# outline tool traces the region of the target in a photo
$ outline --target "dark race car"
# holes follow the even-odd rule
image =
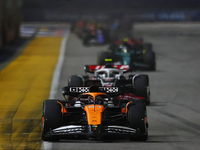
[[[109,30],[105,29],[101,27],[99,28],[92,28],[84,31],[85,35],[85,37],[83,39],[83,45],[87,46],[94,45],[98,45],[107,44],[109,41]]]
[[[142,99],[145,103],[147,105],[151,104],[150,103],[150,94],[149,79],[148,75],[144,74],[131,74],[127,77],[124,76],[124,73],[127,73],[131,71],[128,65],[85,65],[84,70],[85,68],[86,75],[73,75],[69,78],[68,85],[71,86],[80,86],[78,87],[85,86],[89,86],[93,85],[97,86],[112,87],[112,86],[123,87],[122,89],[124,89],[123,94],[118,96],[119,97],[115,97],[116,102],[120,99],[125,99],[130,98],[130,99],[134,98],[138,98]],[[71,95],[68,99],[73,101],[73,97]],[[90,77],[87,73],[91,73],[94,75]]]
[[[143,40],[127,39],[124,41],[116,41],[109,46],[108,51],[103,51],[97,54],[97,64],[102,65],[104,65],[108,63],[112,63],[116,65],[129,65],[132,69],[133,70],[138,70],[155,71],[156,69],[156,64],[155,53],[152,49],[152,44],[150,43],[143,43]]]
[[[120,135],[128,136],[130,140],[146,141],[148,138],[148,130],[147,113],[146,106],[143,101],[138,98],[133,99],[129,99],[119,100],[117,105],[115,105],[112,99],[121,93],[120,88],[116,87],[97,87],[93,86],[89,87],[75,87],[67,86],[62,89],[62,93],[66,100],[45,100],[43,104],[42,129],[42,141],[56,141],[62,138],[69,138],[73,136],[83,136],[90,139],[103,139],[109,135],[116,136],[122,136]],[[75,104],[71,104],[69,100],[68,101],[68,96],[72,96],[77,98]]]
[[[110,40],[110,34],[109,29],[106,28],[105,25],[98,23],[95,21],[90,21],[92,22],[86,21],[79,21],[72,25],[72,31],[77,34],[77,36],[81,38],[83,41],[83,45],[85,46],[98,45],[107,44]]]

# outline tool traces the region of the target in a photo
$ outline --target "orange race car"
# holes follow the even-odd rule
[[[44,100],[42,123],[42,140],[47,141],[52,141],[57,140],[68,137],[81,135],[88,138],[97,139],[102,139],[106,136],[111,135],[124,135],[129,137],[131,141],[134,140],[139,140],[146,141],[148,137],[148,127],[146,106],[143,101],[138,98],[136,99],[119,100],[118,104],[114,104],[112,100],[113,97],[117,96],[121,94],[120,88],[116,87],[98,87],[94,86],[88,87],[73,87],[67,86],[63,88],[62,93],[66,100]],[[68,100],[68,95],[72,96],[77,97],[75,104],[71,104]]]

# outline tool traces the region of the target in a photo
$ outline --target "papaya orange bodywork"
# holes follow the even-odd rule
[[[100,125],[101,123],[102,117],[102,113],[104,110],[104,106],[96,104],[93,104],[85,106],[84,110],[86,111],[88,122],[89,125]]]
[[[42,117],[42,130],[44,126],[44,117]]]
[[[96,96],[101,95],[106,95],[106,93],[92,92],[94,93],[84,93],[81,95],[89,95],[94,97],[94,100]]]
[[[126,108],[122,108],[121,111],[121,113],[126,113]]]
[[[100,125],[101,123],[102,118],[102,114],[104,110],[104,106],[96,104],[93,104],[85,106],[84,110],[86,111],[88,122],[89,125]],[[92,96],[95,101],[96,97],[96,96],[101,95],[106,95],[106,93],[94,92],[90,93],[83,93],[83,95],[87,95]]]
[[[58,102],[61,106],[61,112],[63,113],[67,113],[67,109],[63,107],[63,104],[61,102],[57,101],[57,104]]]
[[[126,105],[125,112],[127,113],[128,112],[128,108],[127,108],[130,103],[132,103],[132,101],[128,102]]]

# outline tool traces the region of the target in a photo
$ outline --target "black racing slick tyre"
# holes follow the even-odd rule
[[[155,52],[148,50],[150,51],[147,51],[144,55],[144,59],[145,63],[149,65],[149,70],[155,71],[156,69],[156,63],[155,56]]]
[[[152,47],[153,47],[151,43],[145,43],[144,46],[144,48],[148,50],[148,51],[152,51]]]
[[[142,100],[140,102],[140,100],[136,102],[135,103],[135,104],[129,106],[128,109],[128,115],[127,113],[128,119],[127,117],[128,121],[128,124],[130,128],[136,129],[138,134],[136,135],[130,135],[129,138],[131,141],[146,141],[148,138],[148,129],[147,116],[146,107]]]
[[[88,46],[89,44],[89,40],[86,36],[83,40],[83,44],[84,46]]]
[[[106,52],[101,52],[98,54],[97,63],[99,65],[106,65],[106,63],[105,59],[109,58],[108,57],[108,53]]]
[[[148,75],[144,75],[146,74],[142,75],[142,74],[140,75],[139,75],[135,77],[133,77],[134,83],[135,95],[140,97],[144,97],[145,101],[145,104],[148,105],[150,104],[150,96],[149,83],[149,79]]]
[[[69,80],[68,86],[72,86],[76,87],[83,86],[83,81],[81,76],[76,75],[72,75]]]
[[[96,36],[88,35],[89,36],[85,36],[85,38],[83,40],[83,45],[86,46],[95,45],[97,43],[96,38]]]
[[[68,86],[75,87],[79,87],[83,86],[83,80],[81,76],[76,75],[72,75],[69,80]],[[73,106],[75,103],[74,99],[73,101],[74,97],[73,96],[69,96],[68,99],[69,103]]]
[[[43,114],[42,131],[42,140],[45,141],[55,141],[59,140],[59,137],[53,136],[50,134],[48,133],[52,130],[56,128],[60,127],[61,123],[61,116],[62,118],[61,109],[61,105],[56,101],[58,100],[45,100],[43,104]]]

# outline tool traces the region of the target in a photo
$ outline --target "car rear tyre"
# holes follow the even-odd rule
[[[152,51],[147,51],[144,55],[144,59],[145,63],[149,65],[149,70],[155,71],[156,69],[155,57],[155,53]]]
[[[98,54],[97,63],[97,64],[102,65],[106,65],[106,63],[105,59],[108,58],[108,53],[106,52],[101,52]]]
[[[69,80],[68,86],[75,87],[79,87],[83,86],[83,81],[81,77],[77,75],[72,75],[70,79]],[[68,99],[69,103],[73,106],[75,103],[74,99],[73,101],[74,97],[73,96],[69,96]]]
[[[73,86],[71,87],[75,86],[74,87],[82,86],[83,85],[83,81],[81,77],[77,75],[72,75],[69,80],[68,86]]]
[[[134,78],[133,76],[134,81],[135,95],[140,97],[144,97],[146,105],[149,105],[150,103],[150,98],[149,83],[149,79],[148,75],[139,75]]]
[[[53,136],[48,133],[49,131],[54,129],[60,127],[61,123],[61,106],[58,102],[57,104],[57,100],[45,100],[43,104],[43,114],[44,120],[43,118],[42,135],[42,140],[45,141],[55,141],[59,140],[59,137],[57,137]]]
[[[132,129],[136,129],[140,131],[139,136],[135,135],[132,135],[128,138],[132,141],[146,141],[148,138],[148,126],[146,121],[145,123],[145,117],[147,117],[146,114],[146,108],[145,104],[141,101],[138,101],[136,104],[132,105],[128,108],[128,112],[127,117],[128,115],[128,121],[129,127],[134,128]]]
[[[153,47],[151,43],[145,43],[144,46],[144,48],[148,50],[148,51],[152,51],[152,47]]]

